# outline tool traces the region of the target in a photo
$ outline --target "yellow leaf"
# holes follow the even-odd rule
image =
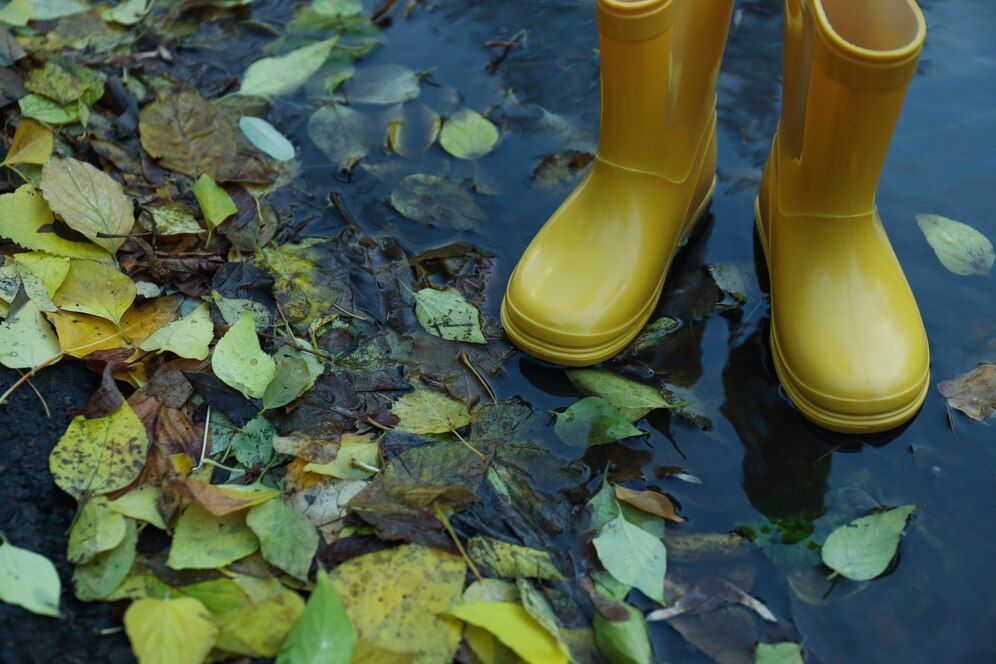
[[[125,629],[140,664],[200,664],[205,661],[216,639],[218,632],[207,610],[201,602],[189,597],[174,599],[141,599],[132,603],[125,612],[124,619]]]
[[[39,227],[53,223],[54,219],[52,212],[38,191],[30,184],[25,184],[12,193],[0,195],[0,236],[6,237],[25,249],[43,251],[60,256],[106,260],[110,257],[105,251],[93,244],[86,242],[76,242],[63,239],[52,232],[38,232]]]
[[[229,217],[237,213],[238,209],[227,192],[217,184],[213,178],[205,173],[200,176],[192,187],[193,192],[201,209],[205,221],[210,229],[214,229]]]
[[[209,345],[214,335],[214,325],[209,314],[209,305],[205,302],[200,305],[189,314],[181,319],[173,322],[155,331],[139,344],[141,349],[147,351],[170,351],[181,357],[200,360],[206,359],[209,353]]]
[[[177,523],[167,563],[173,569],[211,569],[222,567],[253,553],[259,546],[257,538],[245,523],[245,515],[239,512],[217,517],[196,504],[191,504],[180,517]]]
[[[62,285],[53,297],[53,301],[60,309],[95,315],[120,324],[123,315],[128,309],[137,295],[136,287],[131,279],[107,264],[84,260],[72,260],[68,273]]]
[[[50,454],[49,467],[55,483],[65,491],[79,500],[91,494],[103,494],[125,487],[135,480],[145,467],[148,445],[145,428],[128,403],[124,402],[118,410],[106,417],[90,419],[80,416],[75,417]]]
[[[487,630],[526,661],[532,664],[567,664],[568,656],[556,638],[545,629],[519,604],[507,602],[472,602],[453,607],[447,613],[465,622]]]
[[[70,262],[69,257],[57,256],[39,251],[31,251],[15,254],[13,257],[14,261],[22,265],[39,279],[44,286],[50,297],[54,295],[63,282],[69,270]]]
[[[41,312],[39,304],[33,300],[28,300],[22,306],[0,323],[0,364],[10,368],[26,369],[35,367],[55,358],[59,353],[59,344],[54,332]]]
[[[121,330],[106,319],[81,313],[59,312],[47,315],[57,331],[61,347],[66,354],[80,359],[95,351],[129,347],[133,344],[140,344],[155,331],[175,320],[179,309],[179,302],[171,295],[142,303],[131,308],[121,317]],[[132,343],[126,343],[122,331]]]
[[[30,118],[22,118],[16,131],[3,164],[25,164],[44,165],[50,157],[54,146],[53,133],[44,125]]]
[[[257,491],[240,485],[214,485],[191,479],[173,482],[173,486],[198,504],[207,511],[216,516],[222,516],[264,503],[279,495],[280,491],[272,490],[261,490]]]

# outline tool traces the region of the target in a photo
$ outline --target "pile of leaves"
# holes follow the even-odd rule
[[[471,185],[434,173],[398,173],[392,162],[363,163],[377,143],[391,156],[432,149],[469,163],[495,149],[501,132],[485,115],[465,107],[443,116],[415,101],[424,76],[400,65],[358,66],[360,58],[375,46],[392,5],[365,16],[356,0],[315,0],[300,7],[240,78],[204,93],[184,80],[196,66],[179,57],[175,47],[209,21],[238,11],[252,0],[82,2],[78,0],[12,0],[0,12],[0,105],[8,132],[0,206],[0,363],[22,374],[0,397],[30,387],[33,374],[59,362],[80,361],[100,377],[100,385],[50,453],[51,479],[78,503],[67,543],[74,595],[82,601],[124,602],[123,625],[140,662],[197,662],[243,656],[290,662],[406,661],[651,662],[647,620],[669,620],[684,634],[681,619],[733,605],[753,612],[759,661],[802,661],[798,635],[749,593],[751,582],[732,572],[724,579],[667,572],[668,552],[683,565],[710,556],[737,562],[747,545],[739,536],[669,533],[665,549],[665,526],[684,522],[675,500],[624,469],[611,474],[586,462],[591,448],[641,440],[643,418],[661,410],[708,428],[709,410],[683,385],[633,378],[639,356],[679,342],[686,326],[670,316],[653,321],[627,351],[606,367],[565,372],[583,398],[552,416],[517,399],[498,400],[491,384],[513,352],[496,321],[480,311],[492,277],[492,255],[459,241],[417,253],[391,237],[372,237],[356,224],[338,195],[321,203],[341,221],[336,234],[310,234],[295,213],[300,150],[268,121],[269,101],[296,94],[309,105],[308,134],[335,169],[397,179],[388,204],[412,222],[467,230],[484,217],[472,193],[488,189],[483,175]],[[912,505],[862,517],[828,537],[821,561],[835,573],[863,581],[882,574],[893,557]],[[49,561],[4,539],[0,549],[0,599],[44,615],[59,616],[61,581]],[[748,269],[716,265],[687,287],[687,321],[737,307],[755,295]],[[533,177],[543,187],[574,178],[591,160],[590,153],[576,150],[544,158]],[[389,105],[381,126],[354,106]],[[674,481],[697,479],[674,467]]]

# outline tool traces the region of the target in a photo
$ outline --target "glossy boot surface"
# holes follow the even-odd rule
[[[783,387],[801,412],[817,424],[840,432],[863,433],[881,431],[900,425],[912,417],[924,401],[929,379],[929,347],[917,304],[882,225],[875,205],[875,192],[888,148],[927,29],[914,0],[786,0],[783,113],[763,178],[756,209],[757,223],[771,278],[771,353]]]
[[[734,0],[640,0],[633,2],[598,0],[596,4],[599,30],[602,105],[599,147],[592,169],[532,240],[510,278],[501,313],[506,331],[516,345],[533,356],[561,365],[584,366],[599,363],[623,349],[638,333],[654,310],[671,260],[697,219],[705,213],[712,194],[716,164],[715,87]]]

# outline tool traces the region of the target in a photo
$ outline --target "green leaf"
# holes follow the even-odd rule
[[[64,125],[80,121],[79,102],[74,102],[64,106],[43,96],[31,93],[21,97],[18,101],[18,105],[23,117],[31,118],[50,125]]]
[[[664,600],[663,593],[666,564],[666,551],[663,544],[659,539],[620,516],[604,525],[593,542],[600,560],[610,574],[621,583],[637,588],[648,597],[662,604]]]
[[[79,500],[94,494],[102,494],[123,488],[133,482],[145,468],[148,446],[148,440],[145,428],[126,400],[120,408],[106,417],[91,419],[80,416],[74,418],[63,435],[50,454],[49,467],[55,483],[67,493]]]
[[[356,633],[350,621],[347,611],[324,570],[319,567],[314,588],[308,599],[304,612],[288,636],[276,660],[276,664],[350,664],[356,638]]]
[[[237,94],[270,98],[293,93],[325,63],[339,38],[335,37],[300,48],[278,57],[266,58],[256,61],[249,67],[244,75],[242,84]]]
[[[76,564],[89,562],[99,554],[117,547],[125,537],[126,529],[126,518],[108,508],[108,500],[101,495],[86,501],[83,506],[69,533],[67,556],[69,562]]]
[[[8,314],[7,318],[0,324],[0,363],[8,368],[21,369],[33,368],[58,355],[61,351],[61,347],[54,331],[42,313],[42,308],[36,301],[29,299],[17,309]]]
[[[531,664],[542,664],[567,663],[569,659],[562,644],[530,615],[522,605],[505,602],[472,602],[453,607],[446,613],[467,623],[487,630],[527,662]]]
[[[173,569],[213,569],[224,566],[252,554],[260,547],[256,535],[245,525],[245,513],[237,512],[217,517],[195,503],[189,505],[177,521],[167,563]]]
[[[359,0],[313,0],[311,6],[314,11],[325,16],[357,16],[363,8]]]
[[[864,581],[876,578],[886,570],[896,553],[900,536],[911,513],[916,509],[917,505],[907,505],[882,512],[859,518],[834,530],[827,538],[822,549],[822,559],[825,564],[839,574],[853,580]]]
[[[55,617],[59,617],[59,599],[61,591],[61,583],[54,565],[45,557],[25,549],[14,546],[4,538],[0,544],[0,601],[20,606],[36,614]]]
[[[230,442],[230,446],[239,462],[248,468],[259,468],[266,464],[272,456],[273,450],[273,439],[276,434],[276,430],[270,422],[260,414],[240,429],[235,430]]]
[[[754,660],[755,664],[803,664],[802,647],[800,644],[792,642],[781,642],[779,643],[758,643],[755,650]]]
[[[614,664],[651,664],[654,659],[644,616],[640,611],[627,604],[626,608],[629,614],[626,620],[621,621],[609,620],[596,611],[593,620],[596,644],[608,661]]]
[[[420,93],[419,76],[409,68],[396,64],[387,64],[368,67],[364,69],[352,80],[347,85],[347,97],[351,103],[386,105],[402,103],[418,97]]]
[[[447,118],[440,134],[440,145],[448,152],[457,158],[469,160],[477,159],[489,153],[497,143],[499,138],[499,133],[496,127],[490,121],[471,109],[463,108]]]
[[[276,498],[267,501],[250,509],[246,517],[246,523],[259,539],[261,554],[267,562],[299,580],[307,581],[311,563],[319,543],[319,533],[306,517],[288,507],[282,499]]]
[[[183,358],[202,360],[206,359],[209,353],[209,346],[214,336],[214,325],[211,319],[208,303],[202,303],[186,316],[170,323],[149,335],[139,346],[140,350],[148,351],[171,352]]]
[[[132,603],[125,612],[124,623],[126,632],[136,656],[142,664],[200,664],[205,661],[218,636],[218,630],[206,608],[199,600],[189,597],[172,599],[140,599]]]
[[[488,343],[481,332],[480,315],[477,309],[470,304],[456,288],[450,286],[444,290],[425,288],[415,293],[415,313],[422,327],[429,333],[447,340],[483,344]]]
[[[167,530],[167,526],[158,510],[157,503],[160,493],[158,486],[146,484],[132,489],[122,496],[108,503],[110,509],[127,517],[148,523],[162,530]]]
[[[212,369],[217,377],[249,398],[258,398],[263,396],[267,386],[276,375],[276,367],[273,358],[262,351],[256,332],[255,324],[252,315],[249,311],[244,311],[239,319],[217,343],[212,356]]]
[[[34,10],[34,20],[41,21],[46,21],[82,13],[90,10],[89,5],[71,0],[30,0]]]
[[[102,237],[101,234],[122,235],[130,233],[134,224],[134,206],[119,183],[102,171],[87,163],[70,158],[54,158],[47,162],[43,168],[40,183],[41,192],[51,209],[64,220],[66,224],[109,252],[113,255],[124,242],[124,237]]]
[[[12,0],[0,10],[0,22],[17,27],[23,27],[27,25],[29,21],[33,19],[35,13],[31,0]]]
[[[607,401],[599,397],[587,397],[577,402],[562,413],[556,413],[555,433],[562,442],[573,447],[585,447],[610,443],[630,437],[646,435],[645,433],[634,426],[620,410]]]
[[[304,466],[303,471],[336,477],[342,479],[366,479],[372,475],[373,471],[352,465],[354,460],[375,468],[379,465],[379,446],[377,442],[355,441],[347,442],[344,436],[334,460],[328,463],[309,463]]]
[[[228,218],[238,213],[238,209],[229,194],[215,182],[211,176],[205,173],[200,176],[193,185],[192,190],[200,207],[205,221],[210,229],[214,229]]]
[[[303,359],[286,355],[275,358],[276,374],[267,386],[262,397],[264,410],[274,409],[285,405],[295,400],[307,389],[313,385],[314,381],[309,364]]]
[[[469,191],[459,184],[444,177],[425,174],[412,174],[401,180],[395,187],[390,196],[390,202],[397,211],[408,218],[428,225],[461,230],[473,230],[477,228],[478,222],[484,219],[484,213],[477,205]]]
[[[929,214],[917,214],[916,220],[925,237],[944,267],[950,271],[961,276],[988,275],[996,261],[993,244],[987,237],[969,225],[939,215]]]
[[[55,255],[75,258],[108,259],[107,253],[93,244],[66,240],[51,232],[38,232],[41,227],[50,225],[54,220],[53,214],[39,192],[31,184],[25,184],[12,193],[0,195],[0,236],[8,238],[25,249],[43,251]]]
[[[103,12],[103,17],[107,20],[123,25],[130,26],[139,23],[149,11],[149,3],[153,0],[124,0],[114,7],[107,9]]]
[[[239,121],[239,126],[245,136],[252,144],[271,157],[279,161],[287,161],[293,159],[295,155],[295,149],[292,143],[266,120],[251,116],[242,116]]]
[[[399,418],[397,429],[405,432],[419,434],[441,433],[460,428],[473,421],[476,417],[469,413],[465,404],[450,398],[437,391],[426,388],[418,388],[413,391],[405,394],[392,405],[391,412]]]
[[[308,133],[314,143],[340,171],[350,171],[367,155],[374,144],[374,127],[367,115],[348,106],[335,104],[321,107],[312,114],[308,123]]]
[[[624,378],[605,370],[589,369],[570,369],[566,371],[568,377],[577,389],[586,396],[597,396],[612,404],[632,422],[636,421],[655,409],[672,407],[663,397],[659,391],[650,386]]]
[[[138,294],[134,282],[128,277],[107,264],[88,260],[72,259],[68,272],[62,284],[53,297],[54,304],[64,310],[85,313],[107,319],[120,326],[121,318],[131,305]]]
[[[74,593],[82,601],[94,601],[108,598],[119,587],[127,576],[135,559],[138,536],[137,526],[133,520],[126,519],[126,527],[124,536],[121,541],[115,548],[97,555],[94,559],[87,563],[76,567],[73,574]]]

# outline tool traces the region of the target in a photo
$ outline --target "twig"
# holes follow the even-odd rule
[[[204,428],[204,434],[202,440],[202,446],[198,462],[194,469],[195,471],[202,466],[206,456],[207,440],[209,435],[211,414],[211,407],[209,403],[206,412],[206,418]]]
[[[438,504],[433,505],[436,515],[453,540],[461,555],[465,560],[468,566],[478,581],[483,581],[482,576],[474,563],[464,549],[458,537],[452,527],[447,518]]]
[[[46,401],[41,393],[29,378],[26,381],[29,386],[34,391],[41,403],[45,412],[47,418],[52,419],[51,411],[48,406]]]
[[[471,371],[475,378],[479,381],[495,404],[498,403],[495,395],[489,384],[484,377],[480,374],[467,355],[465,351],[461,351],[459,357],[462,363]]]
[[[56,362],[64,356],[65,352],[61,352],[56,355],[35,366],[28,372],[24,374],[9,388],[0,396],[0,405],[5,405],[10,396],[19,386],[28,381],[31,376],[39,370]]]
[[[486,461],[487,457],[482,453],[474,447],[459,434],[454,428],[449,431],[454,434],[462,444],[463,444],[483,460]]]
[[[376,467],[366,463],[355,457],[351,459],[351,466],[355,468],[359,469],[376,474],[380,472],[380,469]]]

